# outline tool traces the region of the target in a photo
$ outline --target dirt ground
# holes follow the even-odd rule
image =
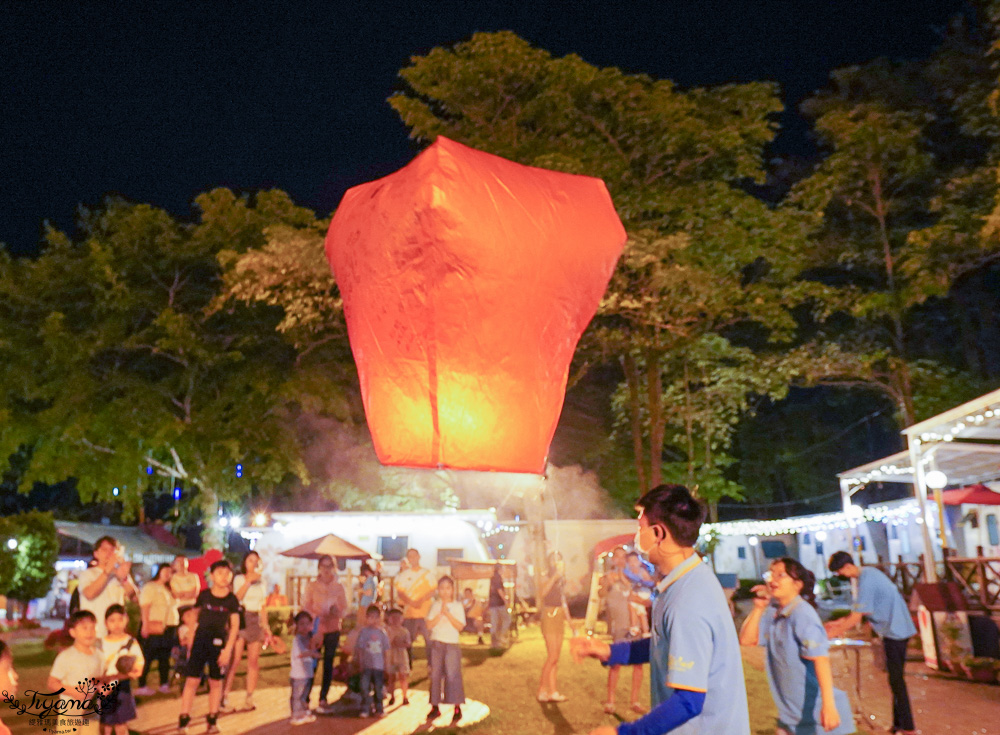
[[[910,660],[906,666],[906,678],[916,725],[921,735],[942,735],[948,733],[967,735],[1000,735],[1000,686],[977,683],[933,671],[920,661]],[[848,692],[852,705],[860,710],[863,720],[875,732],[884,732],[891,724],[891,695],[886,674],[874,668],[872,654],[867,651],[861,653],[860,704],[856,692],[854,654],[835,651],[831,657],[836,685]]]

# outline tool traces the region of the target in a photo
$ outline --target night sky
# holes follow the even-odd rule
[[[168,4],[91,2],[6,2],[0,7],[0,239],[16,254],[34,251],[44,219],[71,229],[78,204],[96,205],[109,192],[187,215],[194,195],[220,185],[246,191],[277,187],[324,216],[332,211],[347,187],[389,173],[407,162],[415,152],[403,125],[384,100],[399,87],[397,72],[414,55],[467,38],[472,32],[508,29],[558,56],[575,52],[591,63],[671,79],[686,87],[756,79],[779,81],[790,109],[825,82],[831,69],[880,57],[922,57],[936,45],[939,31],[962,6],[957,0],[828,0],[601,2],[497,2],[323,3],[173,2]],[[805,127],[788,113],[776,153],[808,153]]]

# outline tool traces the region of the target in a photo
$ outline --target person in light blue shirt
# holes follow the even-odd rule
[[[636,548],[650,559],[664,577],[657,585],[658,595],[652,607],[651,638],[611,645],[591,638],[578,637],[571,640],[571,649],[576,660],[584,656],[600,658],[606,666],[650,663],[652,711],[634,722],[597,728],[590,735],[661,735],[668,732],[683,735],[750,735],[749,718],[740,648],[725,594],[710,567],[702,561],[694,549],[706,509],[683,485],[660,485],[643,496],[636,505],[639,513]]]
[[[905,665],[908,640],[917,632],[903,597],[890,579],[882,572],[872,567],[858,568],[850,554],[840,550],[830,557],[828,568],[832,572],[846,578],[859,580],[857,596],[852,612],[848,616],[826,624],[826,630],[830,637],[840,637],[861,622],[863,616],[867,616],[875,632],[882,640],[886,657],[886,666],[893,697],[893,719],[892,732],[908,735],[915,732],[912,712],[905,680]]]
[[[829,644],[826,633],[815,609],[815,576],[795,559],[783,558],[772,563],[766,585],[753,588],[758,595],[740,633],[740,643],[744,645],[761,645],[767,649],[766,668],[771,692],[778,710],[777,735],[848,735],[856,732],[849,702],[845,693],[833,688],[833,678],[828,654]]]

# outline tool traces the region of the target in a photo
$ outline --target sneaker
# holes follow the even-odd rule
[[[437,719],[441,714],[439,707],[436,705],[434,705],[427,715],[426,720],[432,720]]]
[[[252,711],[256,709],[253,699],[252,695],[246,695],[244,703],[244,711]]]
[[[220,705],[220,712],[231,712],[235,710],[235,708],[228,700],[228,698],[223,698]]]
[[[301,716],[297,724],[306,724],[314,722],[317,720],[316,716],[310,712]]]
[[[460,706],[456,705],[455,707],[454,714],[451,724],[454,725],[461,721],[463,715]]]
[[[403,706],[409,705],[410,703],[408,699],[409,698],[403,698],[402,703]]]
[[[190,721],[190,715],[180,715],[179,718],[177,732],[181,735],[186,735],[188,729],[188,725]]]
[[[371,713],[366,710],[364,710],[360,712],[359,717],[362,718],[367,718],[371,717]]]
[[[320,701],[317,706],[316,711],[322,714],[327,714],[332,713],[333,709],[331,704],[325,701]]]
[[[217,724],[213,723],[209,723],[205,731],[206,735],[216,735],[221,732],[221,731]]]
[[[148,686],[144,686],[134,690],[133,694],[136,696],[151,696],[155,694],[155,690]]]
[[[173,690],[169,684],[161,684],[157,691],[160,693],[169,693]]]
[[[389,698],[388,703],[387,701],[388,706],[391,706],[395,704],[395,699],[394,692]]]

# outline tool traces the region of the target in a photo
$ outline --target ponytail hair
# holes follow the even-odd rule
[[[815,608],[817,605],[815,591],[816,578],[814,574],[798,561],[789,557],[785,557],[778,560],[783,564],[786,572],[792,579],[801,582],[802,586],[800,596],[811,605]]]

